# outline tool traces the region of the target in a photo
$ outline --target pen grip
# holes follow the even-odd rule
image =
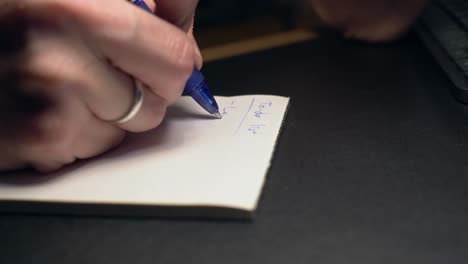
[[[193,90],[197,88],[199,85],[203,83],[205,78],[204,77],[202,73],[196,68],[194,66],[192,73],[186,83],[183,94],[186,95],[190,94]]]
[[[145,0],[131,0],[132,3],[137,6],[143,9],[148,12],[152,13],[152,11],[148,5],[143,1]]]
[[[204,80],[204,77],[199,70],[195,67],[194,67],[193,71],[184,88],[184,90],[183,94],[186,95],[191,94],[193,90],[197,88]],[[142,0],[131,0],[132,3],[137,6],[148,12],[152,13],[152,11],[146,3]]]

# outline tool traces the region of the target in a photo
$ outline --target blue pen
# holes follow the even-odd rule
[[[209,89],[205,82],[205,79],[201,72],[195,67],[184,88],[183,95],[187,95],[192,97],[196,102],[208,112],[221,120],[222,116],[219,112],[219,108],[217,102],[211,94]],[[130,0],[133,4],[151,13],[153,12],[151,10],[143,0]]]

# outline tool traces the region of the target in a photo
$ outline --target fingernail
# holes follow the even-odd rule
[[[195,59],[195,66],[200,70],[203,66],[203,60],[201,52],[197,42],[194,36],[194,19],[192,18],[191,26],[189,28],[187,33],[189,37],[192,42],[194,47]]]
[[[195,41],[194,44],[194,49],[196,57],[195,60],[196,66],[199,70],[200,69],[203,67],[203,59],[198,45]]]
[[[195,63],[197,68],[200,69],[202,68],[203,64],[203,60],[200,49],[195,38],[194,37],[193,32],[193,28],[191,28],[188,33],[189,37],[193,43],[195,56]]]

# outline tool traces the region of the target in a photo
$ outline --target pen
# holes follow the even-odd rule
[[[222,116],[219,112],[219,108],[217,103],[205,82],[205,79],[201,72],[195,67],[194,68],[191,75],[186,83],[184,88],[183,95],[187,95],[192,97],[195,101],[209,113],[221,120]],[[130,0],[133,4],[151,13],[153,12],[143,0]]]

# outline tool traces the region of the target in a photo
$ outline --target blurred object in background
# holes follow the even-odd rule
[[[197,24],[200,26],[237,22],[243,19],[259,16],[269,16],[273,15],[284,21],[285,26],[292,22],[292,15],[299,1],[295,0],[221,0],[223,1],[215,0],[200,0],[197,12]]]
[[[309,28],[313,27],[315,20],[310,9],[304,7],[304,0],[200,0],[196,18],[194,32],[201,48],[211,47],[249,39],[276,33],[289,31],[301,28]],[[309,11],[307,16],[305,10]]]
[[[427,7],[420,20],[417,29],[422,39],[428,49],[453,83],[453,92],[457,99],[468,105],[468,2],[465,0],[439,0],[433,2]]]

